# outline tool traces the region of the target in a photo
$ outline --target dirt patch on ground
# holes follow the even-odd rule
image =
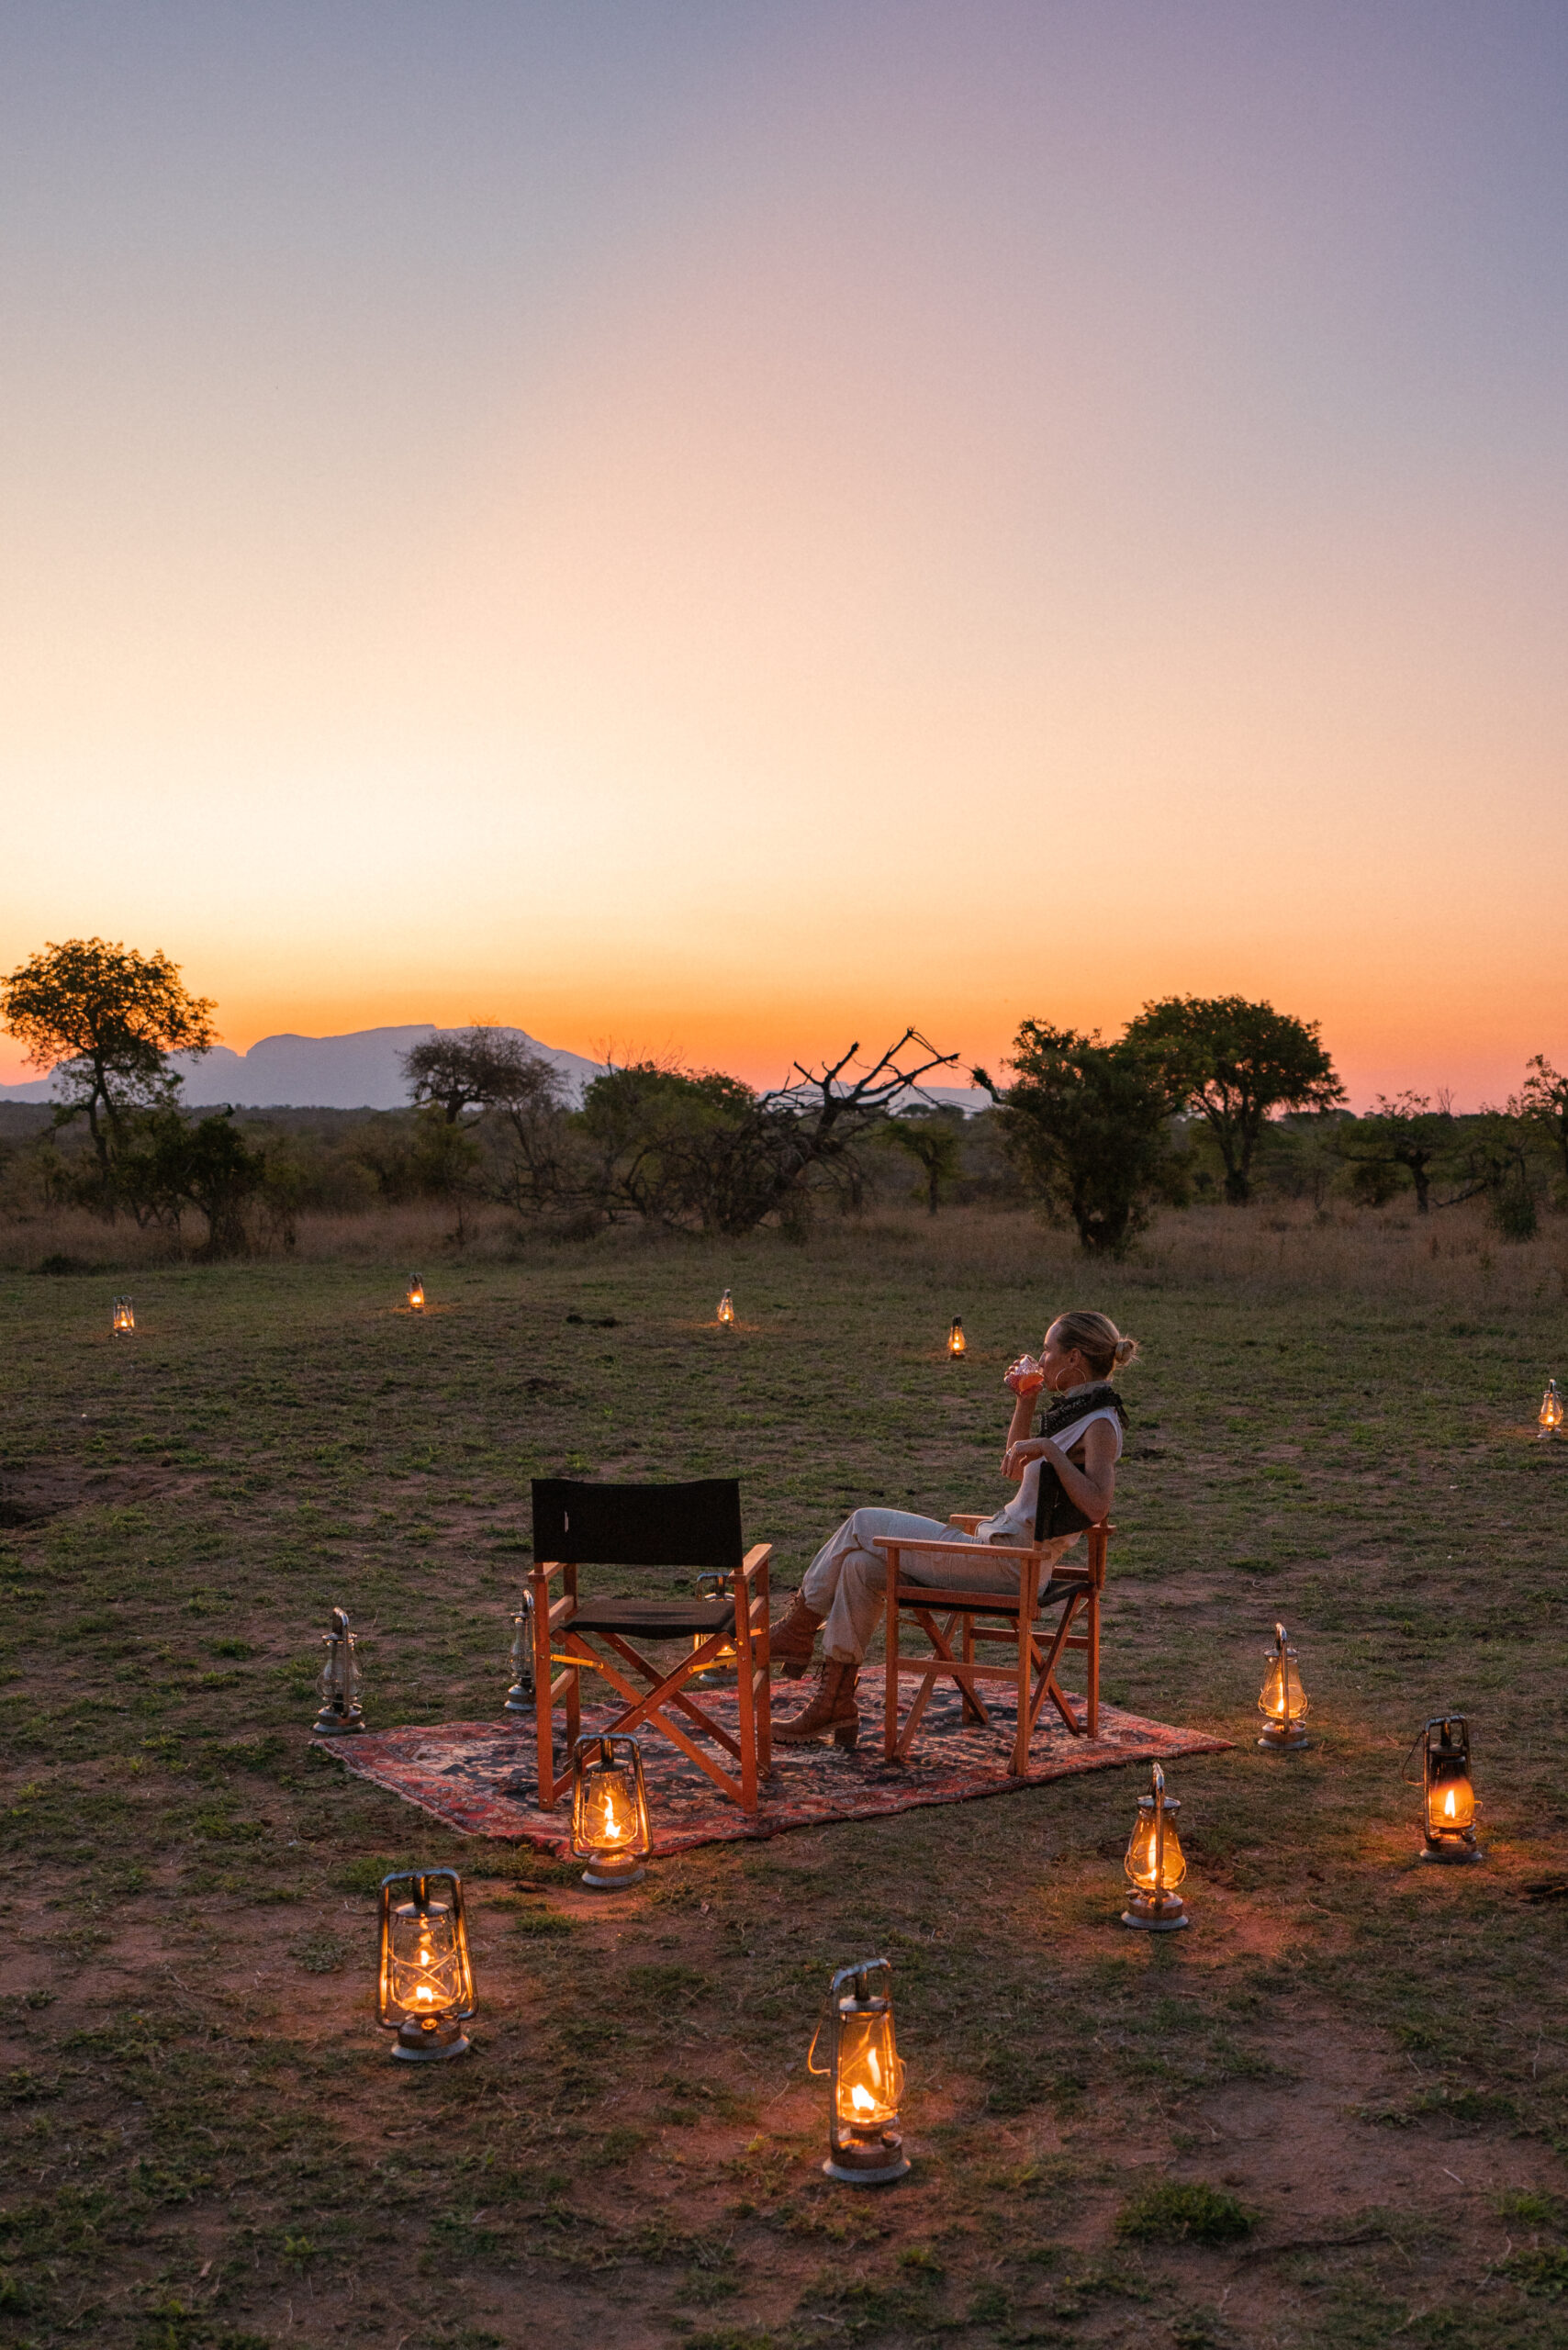
[[[117,1506],[152,1500],[190,1481],[176,1471],[160,1466],[87,1469],[72,1466],[26,1466],[0,1471],[0,1528],[21,1529],[44,1523],[80,1506],[110,1505]]]

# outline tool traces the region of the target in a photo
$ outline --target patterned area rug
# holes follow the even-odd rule
[[[1228,1741],[1101,1707],[1099,1739],[1071,1736],[1058,1720],[1037,1729],[1025,1782],[1009,1774],[1014,1712],[1009,1699],[988,1697],[992,1726],[965,1726],[956,1688],[933,1695],[910,1761],[888,1764],[881,1759],[880,1714],[862,1709],[862,1746],[851,1756],[824,1744],[775,1748],[773,1777],[765,1784],[755,1819],[743,1815],[668,1739],[655,1734],[641,1739],[656,1854],[668,1854],[708,1842],[766,1839],[790,1830],[974,1799],[1094,1770],[1224,1751]],[[559,1857],[569,1852],[569,1801],[553,1813],[539,1809],[531,1721],[399,1728],[319,1744],[352,1772],[415,1805],[464,1834],[523,1841]],[[726,1728],[734,1729],[734,1694],[708,1688],[701,1698]],[[609,1721],[611,1709],[584,1709],[585,1733]],[[790,1688],[788,1712],[797,1711],[797,1691]]]

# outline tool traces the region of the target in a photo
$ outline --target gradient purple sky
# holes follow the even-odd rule
[[[905,1024],[994,1066],[1023,1014],[1113,1030],[1151,994],[1245,990],[1317,1019],[1356,1098],[1406,1084],[1499,1097],[1536,1050],[1568,1063],[1562,989],[1568,367],[1568,10],[1502,0],[1271,6],[807,4],[114,5],[0,6],[0,749],[9,820],[0,876],[0,963],[93,931],[174,955],[238,1046],[268,1031],[494,1016],[583,1052],[673,1050],[771,1081],[786,1061]]]

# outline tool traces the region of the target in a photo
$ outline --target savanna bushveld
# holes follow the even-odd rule
[[[614,1069],[570,1103],[548,1067],[481,1024],[412,1054],[403,1112],[185,1112],[170,1058],[210,1040],[212,1013],[169,960],[91,940],[42,950],[4,982],[6,1023],[62,1080],[60,1109],[6,1109],[0,1206],[8,1382],[0,1488],[11,2037],[0,2320],[6,2341],[162,2350],[618,2343],[723,2350],[926,2342],[1329,2345],[1560,2342],[1568,2281],[1568,1828],[1562,1717],[1565,1443],[1536,1422],[1568,1306],[1568,1082],[1540,1058],[1508,1102],[1470,1116],[1408,1095],[1352,1116],[1313,1023],[1238,999],[1160,1001],[1109,1042],[1029,1021],[969,1117],[908,1091],[971,1079],[913,1029],[762,1096],[728,1076],[648,1065]],[[352,1611],[372,1726],[493,1720],[507,1689],[534,1477],[741,1478],[747,1539],[769,1540],[782,1594],[848,1507],[879,1500],[936,1516],[997,1505],[1005,1365],[1075,1305],[1099,1307],[1140,1341],[1114,1507],[1102,1686],[1108,1704],[1232,1742],[1176,1766],[1191,1931],[1128,1933],[1122,1858],[1146,1776],[1129,1769],[659,1859],[634,1890],[596,1897],[572,1863],[451,1830],[346,1771],[309,1736],[329,1610]],[[409,1865],[462,1873],[479,1999],[471,2054],[452,2065],[392,2065],[373,2013],[376,1887]],[[805,2058],[834,1969],[875,1955],[892,1961],[909,2177],[868,2193],[823,2178],[824,2101]],[[1483,1861],[1426,1867],[1411,1747],[1433,1716],[1469,1720]],[[1257,1696],[1276,1622],[1296,1647],[1311,1705],[1304,1751],[1260,1753]],[[114,1293],[133,1296],[135,1331],[111,1332]]]

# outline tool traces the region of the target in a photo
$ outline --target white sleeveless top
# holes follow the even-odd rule
[[[1002,1510],[981,1521],[976,1528],[976,1539],[981,1541],[996,1541],[1013,1545],[1033,1545],[1042,1460],[1037,1458],[1029,1462],[1014,1496]],[[1081,1418],[1070,1423],[1052,1439],[1064,1453],[1070,1450],[1092,1425],[1100,1420],[1109,1421],[1115,1439],[1114,1461],[1123,1450],[1123,1427],[1114,1408],[1103,1404],[1086,1412]],[[1076,1534],[1061,1538],[1049,1546],[1052,1564],[1080,1537]]]

